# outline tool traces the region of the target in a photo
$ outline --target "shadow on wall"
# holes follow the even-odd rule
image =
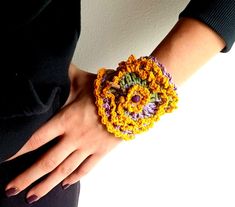
[[[190,0],[121,0],[117,1],[103,0],[82,0],[81,5],[82,10],[81,17],[82,24],[81,29],[81,34],[73,60],[75,64],[81,68],[95,73],[100,67],[115,67],[120,60],[125,59],[131,54],[138,56],[149,55],[152,51],[171,29],[176,22],[179,14],[185,7]]]

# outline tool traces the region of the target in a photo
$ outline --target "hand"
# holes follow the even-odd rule
[[[17,188],[17,194],[26,188],[31,184],[48,173],[50,174],[41,182],[28,191],[26,198],[28,198],[33,195],[37,200],[44,196],[59,183],[62,182],[62,186],[74,184],[78,181],[92,169],[99,160],[119,143],[122,141],[110,134],[100,122],[99,117],[98,117],[93,94],[93,83],[96,75],[79,70],[74,66],[72,64],[69,70],[69,74],[71,81],[71,87],[70,94],[66,102],[59,112],[34,133],[25,145],[12,157],[7,160],[11,160],[23,154],[36,149],[50,141],[56,137],[60,136],[59,142],[49,150],[29,168],[15,178],[4,189]]]

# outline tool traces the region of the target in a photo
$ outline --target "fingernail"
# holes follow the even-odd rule
[[[29,204],[30,204],[36,201],[37,199],[38,201],[38,196],[34,195],[32,195],[27,198],[26,199]]]
[[[70,185],[71,184],[64,184],[66,185],[62,185],[62,186],[64,190],[68,188]]]
[[[16,188],[11,188],[7,190],[6,189],[5,193],[7,197],[10,197],[15,195],[20,191]]]

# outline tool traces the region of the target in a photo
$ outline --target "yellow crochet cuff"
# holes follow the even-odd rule
[[[173,109],[177,108],[178,96],[176,92],[176,88],[169,73],[167,73],[163,65],[162,65],[153,57],[141,57],[137,60],[132,54],[127,61],[120,62],[116,70],[101,68],[98,72],[94,85],[94,92],[96,99],[96,104],[98,109],[98,113],[101,118],[101,122],[106,126],[108,131],[116,136],[126,140],[130,140],[134,138],[136,134],[138,134],[147,130],[153,126],[154,122],[159,120],[160,116],[166,113],[172,112]]]

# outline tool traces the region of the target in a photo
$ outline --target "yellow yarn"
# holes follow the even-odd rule
[[[94,92],[96,99],[96,103],[98,110],[98,115],[101,116],[101,121],[106,127],[108,131],[112,133],[117,137],[119,137],[125,140],[132,140],[136,134],[146,131],[153,126],[154,122],[159,120],[161,115],[172,112],[176,107],[177,109],[178,96],[175,89],[175,86],[164,73],[162,68],[155,61],[148,57],[143,57],[136,59],[132,54],[127,61],[120,62],[116,71],[103,68],[98,71],[97,78],[94,83]],[[137,100],[133,101],[134,96]]]

